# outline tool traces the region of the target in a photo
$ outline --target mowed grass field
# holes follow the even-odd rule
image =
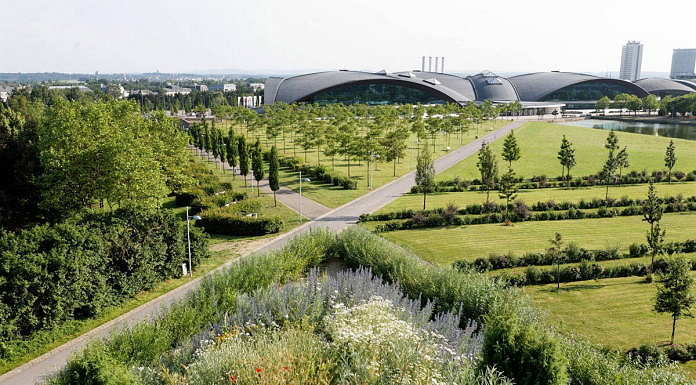
[[[536,202],[552,200],[559,202],[571,201],[576,202],[580,200],[605,199],[605,186],[593,186],[589,187],[567,189],[563,188],[552,188],[525,190],[520,190],[517,195],[517,199],[521,200],[530,205]],[[453,203],[461,207],[472,204],[483,204],[486,199],[486,193],[476,191],[437,193],[427,195],[427,208],[431,209],[445,206],[449,203]],[[656,191],[660,197],[682,195],[686,197],[696,195],[696,182],[687,182],[679,183],[673,182],[672,184],[662,183],[656,184]],[[379,210],[380,213],[412,209],[418,210],[422,208],[422,202],[423,198],[421,194],[409,194],[401,197]],[[617,199],[625,196],[632,199],[643,199],[647,196],[648,185],[625,185],[623,186],[611,186],[609,190],[609,197]],[[491,201],[498,203],[504,203],[504,199],[500,199],[497,191],[491,191],[490,196]]]
[[[653,309],[657,286],[653,283],[646,283],[644,277],[627,277],[589,281],[562,284],[560,292],[556,292],[554,284],[539,286],[529,286],[522,289],[530,295],[538,306],[548,311],[550,319],[562,329],[571,331],[584,336],[596,343],[612,348],[624,350],[646,343],[669,343],[671,331],[671,317],[667,314],[657,314]],[[677,322],[676,343],[696,343],[696,319],[682,319]]]
[[[515,223],[512,227],[499,224],[492,224],[396,231],[379,234],[384,237],[408,248],[425,260],[440,264],[449,264],[460,259],[472,260],[479,257],[485,257],[492,253],[503,254],[511,252],[519,256],[526,252],[543,251],[549,247],[549,241],[557,231],[562,234],[565,243],[574,242],[579,246],[590,249],[597,249],[611,247],[618,247],[624,250],[632,243],[644,243],[647,226],[640,216],[610,218],[552,221],[539,221]],[[664,214],[662,224],[667,231],[666,241],[680,241],[696,238],[696,213]]]
[[[339,175],[350,176],[357,181],[359,187],[355,190],[345,190],[335,186],[313,181],[302,183],[302,192],[305,196],[331,208],[337,207],[361,196],[370,191],[368,187],[366,162],[359,162],[355,159],[350,162],[338,157],[334,159],[320,151],[318,159],[316,148],[309,149],[306,153],[299,145],[295,145],[288,134],[284,146],[282,138],[277,139],[275,143],[281,156],[294,156],[311,165],[321,164]],[[414,134],[408,140],[406,154],[397,164],[395,178],[393,162],[379,162],[371,165],[372,189],[379,187],[415,169],[418,148],[422,148],[423,144],[427,143],[432,152],[432,142],[428,140],[419,142]],[[448,143],[445,135],[438,135],[435,140],[435,147],[434,158],[440,157],[457,148],[472,141],[476,138],[476,129],[473,127],[460,137],[452,134]],[[283,168],[280,173],[280,184],[295,191],[299,191],[299,174]],[[478,130],[479,136],[510,123],[510,120],[492,120],[481,124]],[[264,147],[269,148],[273,145],[275,141],[268,140],[262,132],[258,137]],[[250,144],[256,140],[256,133],[252,132],[246,135]],[[236,134],[244,134],[244,128],[236,127]],[[223,122],[224,132],[228,129],[230,122]]]
[[[528,122],[515,131],[521,150],[521,159],[513,163],[513,167],[518,176],[529,177],[540,175],[556,177],[561,175],[561,167],[557,158],[562,136],[565,135],[574,144],[577,164],[571,171],[572,176],[584,176],[598,173],[607,157],[607,151],[604,144],[609,131],[590,128],[540,122]],[[664,169],[664,154],[670,138],[616,131],[621,149],[627,145],[629,156],[630,166],[627,170],[650,171]],[[678,161],[674,170],[691,171],[696,170],[696,141],[674,139]],[[476,167],[477,158],[473,156],[463,161],[438,176],[438,180],[451,179],[458,176],[463,179],[472,179],[480,177]],[[492,148],[498,157],[500,169],[504,171],[504,165],[500,156],[503,141],[501,138],[492,144]]]

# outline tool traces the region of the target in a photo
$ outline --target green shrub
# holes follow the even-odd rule
[[[97,343],[84,350],[67,364],[66,368],[60,372],[58,376],[48,381],[48,385],[61,384],[104,385],[137,385],[141,384],[139,376],[122,363],[117,360],[108,353],[103,344]]]
[[[202,219],[197,221],[195,225],[204,229],[207,233],[237,236],[250,236],[270,234],[279,232],[282,228],[284,224],[283,220],[279,217],[273,216],[267,217],[263,216],[255,217],[240,216],[240,209],[236,208],[237,204],[231,206],[205,210],[200,213]],[[245,209],[240,206],[241,210]]]

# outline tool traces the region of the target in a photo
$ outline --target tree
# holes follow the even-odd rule
[[[506,137],[503,144],[502,156],[505,161],[508,161],[508,168],[512,168],[512,162],[519,160],[521,155],[519,146],[512,130]]]
[[[661,276],[660,283],[657,288],[657,293],[654,310],[659,313],[670,313],[673,321],[672,323],[671,344],[674,345],[676,325],[677,320],[681,318],[693,318],[692,308],[696,302],[696,297],[692,294],[692,289],[694,285],[694,278],[690,276],[691,262],[681,257],[671,260],[667,268],[667,272]]]
[[[274,144],[271,149],[269,160],[269,177],[268,175],[270,189],[273,191],[274,202],[274,206],[277,206],[276,195],[276,191],[278,191],[280,187],[279,184],[279,168],[280,168],[277,149]]]
[[[235,177],[235,167],[237,166],[238,156],[238,151],[237,140],[233,129],[231,127],[228,132],[228,136],[227,136],[225,141],[226,147],[226,152],[228,165],[232,168],[233,180]]]
[[[622,175],[622,169],[630,167],[629,156],[627,151],[627,147],[625,146],[624,148],[619,151],[616,157],[616,164],[619,171],[619,179],[621,179]]]
[[[551,247],[546,251],[551,255],[556,266],[557,291],[560,290],[560,265],[563,260],[563,253],[562,248],[563,242],[562,235],[556,231],[554,238],[550,240]]]
[[[660,106],[660,102],[655,95],[651,94],[644,97],[641,101],[643,110],[647,110],[649,114],[651,114],[653,110],[657,110]]]
[[[671,183],[671,176],[672,170],[676,164],[677,159],[675,145],[673,140],[671,140],[666,149],[664,161],[665,161],[665,165],[668,169],[668,183],[672,184]]]
[[[610,184],[612,183],[615,177],[618,162],[612,152],[610,152],[608,157],[604,164],[602,169],[599,174],[600,178],[606,186],[605,201],[608,201],[608,193]]]
[[[606,96],[602,96],[596,103],[596,109],[598,112],[600,111],[604,112],[611,104],[611,99]]]
[[[628,99],[626,103],[626,106],[629,110],[634,112],[634,116],[637,115],[637,111],[641,110],[643,106],[641,99],[634,95],[629,95]]]
[[[264,177],[265,172],[264,167],[263,158],[260,141],[259,142],[258,138],[253,147],[252,158],[252,165],[253,175],[257,183],[257,196],[260,196],[260,182]]]
[[[615,130],[610,130],[606,140],[605,147],[607,149],[611,152],[615,151],[619,148],[618,144],[619,140],[614,131]]]
[[[563,135],[559,152],[557,157],[562,165],[562,177],[566,178],[568,188],[570,185],[570,171],[576,164],[575,154],[575,150],[572,143]],[[563,174],[563,170],[567,170],[566,174]]]
[[[393,162],[393,176],[396,176],[396,167],[399,159],[404,158],[407,147],[406,142],[409,136],[409,132],[404,129],[397,129],[386,134],[385,137],[379,140],[380,143],[383,148],[383,152],[385,155],[385,161],[389,162]]]
[[[433,162],[427,146],[422,149],[417,158],[417,163],[415,181],[417,185],[423,194],[423,208],[425,211],[426,205],[426,197],[428,192],[431,192],[435,184],[435,171]]]
[[[490,190],[494,189],[498,173],[497,161],[490,147],[487,143],[483,142],[480,150],[478,154],[478,158],[477,167],[481,176],[481,182],[486,191],[486,203],[489,203],[489,198]]]
[[[509,221],[509,207],[510,203],[517,195],[518,188],[516,183],[514,171],[510,167],[507,172],[500,178],[499,187],[499,197],[506,200],[505,209],[505,219]]]
[[[246,140],[244,135],[240,135],[238,138],[238,151],[239,161],[240,175],[243,175],[244,179],[244,184],[246,188],[247,185],[247,175],[249,174],[250,162],[247,144],[246,145]]]
[[[666,231],[661,229],[660,223],[663,213],[663,208],[661,202],[656,193],[655,187],[652,182],[649,185],[647,199],[643,202],[642,207],[643,221],[649,223],[650,227],[647,233],[647,241],[651,254],[651,262],[650,266],[651,272],[654,262],[655,256],[662,251],[663,244]]]

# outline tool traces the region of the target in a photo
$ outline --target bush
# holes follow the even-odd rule
[[[281,166],[289,168],[294,171],[301,171],[305,175],[317,181],[341,187],[344,189],[357,189],[357,181],[341,175],[332,173],[324,166],[313,166],[305,164],[299,159],[291,157],[279,156],[279,162]],[[270,152],[265,152],[264,156],[268,161]]]
[[[232,206],[206,210],[200,213],[202,219],[197,221],[195,225],[202,228],[208,233],[235,236],[252,236],[270,234],[279,232],[282,228],[284,224],[283,220],[279,217],[273,216],[268,217],[260,216],[255,218],[251,217],[241,216],[238,208]]]

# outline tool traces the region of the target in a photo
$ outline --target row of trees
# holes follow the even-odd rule
[[[681,115],[683,116],[687,114],[696,115],[696,94],[688,94],[676,97],[668,96],[658,99],[655,95],[651,95],[641,98],[631,94],[622,93],[615,96],[613,100],[606,96],[599,99],[596,103],[596,111],[601,112],[608,108],[626,109],[637,114],[638,111],[646,111],[650,113],[659,109],[661,115],[670,115],[674,117]]]

